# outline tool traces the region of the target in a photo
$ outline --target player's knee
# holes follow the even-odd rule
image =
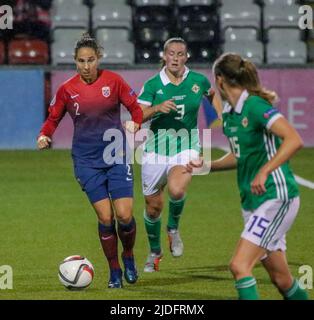
[[[185,188],[184,188],[177,186],[175,187],[169,188],[169,194],[171,198],[172,199],[178,201],[176,200],[180,200],[184,198],[185,194]]]
[[[234,277],[238,279],[249,275],[251,273],[251,269],[250,268],[246,263],[236,260],[232,260],[229,265],[229,268]]]
[[[271,275],[271,280],[273,284],[277,287],[279,291],[285,291],[289,289],[292,285],[293,281],[292,277],[278,273],[276,273]]]
[[[119,212],[116,212],[117,220],[122,223],[124,224],[128,224],[132,219],[132,211],[128,209],[123,209],[125,210],[121,209],[123,210],[119,210]]]
[[[146,213],[148,216],[149,217],[155,219],[159,217],[163,208],[163,201],[161,200],[154,199],[154,201],[146,201]]]
[[[113,221],[113,217],[107,216],[98,216],[98,221],[103,225],[109,226],[111,225]]]

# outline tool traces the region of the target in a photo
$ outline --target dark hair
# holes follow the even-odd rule
[[[103,48],[96,42],[95,38],[91,37],[89,33],[88,32],[84,33],[83,33],[81,37],[77,42],[74,51],[74,57],[76,60],[78,52],[79,49],[84,47],[91,48],[94,50],[97,56],[102,56],[102,52]]]
[[[225,80],[230,86],[235,87],[241,87],[246,89],[250,93],[248,94],[259,96],[267,101],[272,104],[277,98],[277,94],[273,91],[267,90],[261,85],[256,66],[250,61],[246,59],[242,59],[240,55],[233,53],[225,53],[218,58],[215,62],[213,66],[213,72],[215,77],[219,76],[223,76]]]
[[[186,48],[186,51],[188,51],[188,47],[186,42],[183,38],[179,37],[175,37],[168,39],[164,44],[163,48],[163,52],[164,54],[167,50],[169,45],[173,43],[179,43],[183,44]],[[165,66],[165,62],[162,58],[161,63],[163,68]]]

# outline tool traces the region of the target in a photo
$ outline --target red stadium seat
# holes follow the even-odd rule
[[[5,62],[5,56],[6,58],[5,51],[5,47],[4,42],[0,41],[0,64],[4,64]]]
[[[47,64],[49,59],[48,47],[47,43],[41,40],[18,39],[19,40],[13,40],[9,43],[8,52],[8,56],[9,64]]]

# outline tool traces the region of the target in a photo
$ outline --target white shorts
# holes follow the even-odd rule
[[[278,251],[276,250],[286,251],[286,242],[285,235],[292,225],[298,212],[300,201],[299,196],[285,201],[278,199],[272,199],[265,202],[254,211],[248,211],[242,210],[245,226],[243,231],[241,237],[269,251]],[[266,257],[265,255],[262,259]]]
[[[142,159],[142,186],[143,194],[146,196],[154,194],[164,187],[167,183],[167,177],[171,169],[175,166],[182,165],[186,165],[189,161],[199,159],[199,152],[195,150],[185,150],[175,155],[170,157],[157,154],[153,152],[148,153],[144,152]]]

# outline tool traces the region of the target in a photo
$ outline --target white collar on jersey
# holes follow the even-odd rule
[[[237,103],[234,109],[236,113],[240,114],[242,111],[243,106],[245,101],[249,95],[250,94],[246,91],[248,90],[244,90],[241,94]],[[227,101],[224,106],[223,113],[229,113],[232,109],[232,107]]]
[[[165,70],[167,68],[165,67],[164,66],[160,72],[160,77],[162,82],[164,86],[168,85],[170,82],[171,84],[171,82]],[[182,78],[182,81],[186,78],[189,72],[190,71],[188,67],[185,66],[185,70]]]

